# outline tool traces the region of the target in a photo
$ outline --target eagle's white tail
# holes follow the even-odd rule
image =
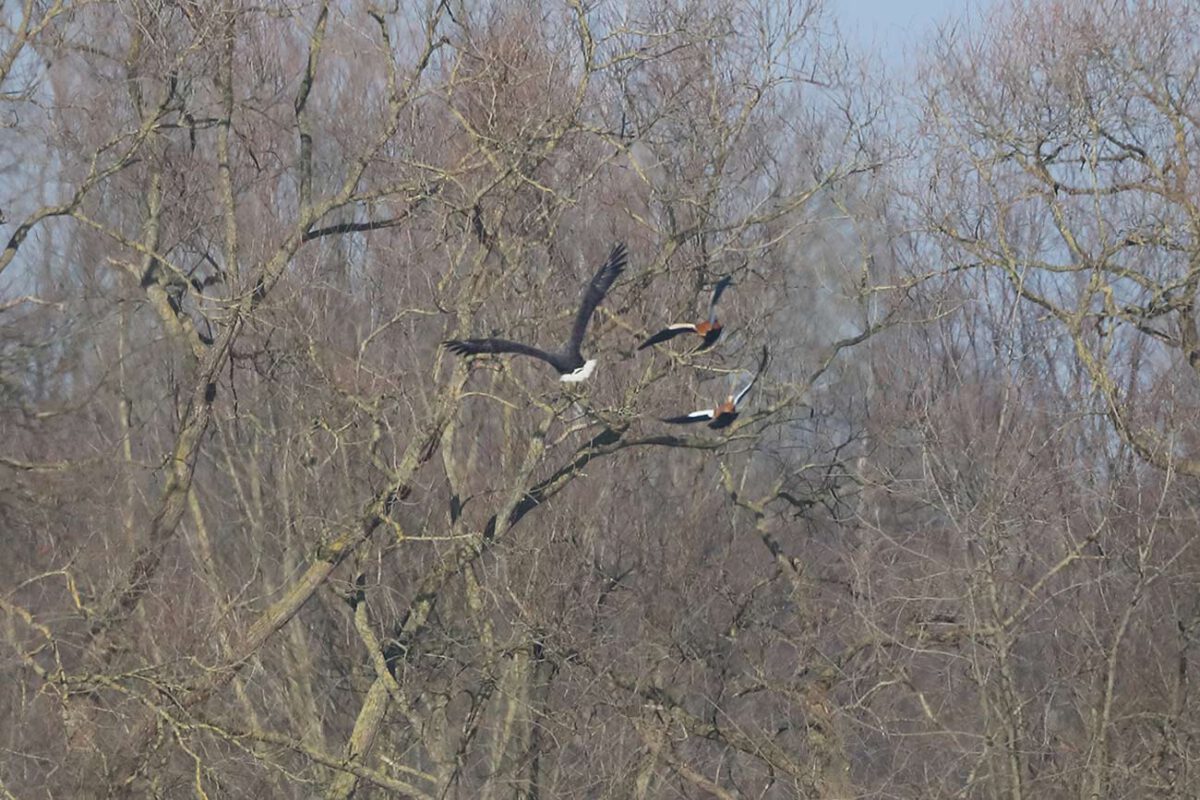
[[[587,379],[592,373],[596,365],[597,361],[593,359],[588,359],[583,366],[572,372],[565,374],[560,377],[560,381],[565,382],[581,382]]]

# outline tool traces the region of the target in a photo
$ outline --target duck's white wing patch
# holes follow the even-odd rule
[[[688,413],[690,414],[675,417],[665,418],[662,421],[673,424],[688,424],[714,418],[714,412],[710,409],[705,409]]]

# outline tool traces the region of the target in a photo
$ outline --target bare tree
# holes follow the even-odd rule
[[[9,751],[23,754],[0,774],[8,791],[85,795],[565,796],[848,795],[850,766],[830,669],[798,670],[824,647],[825,619],[798,535],[812,507],[837,509],[859,420],[851,413],[827,425],[802,401],[888,318],[854,299],[869,247],[841,261],[800,255],[805,243],[851,233],[844,200],[877,158],[864,149],[844,72],[816,4],[646,4],[625,8],[440,4],[388,10],[328,2],[256,6],[233,2],[29,7],[17,41],[35,42],[46,66],[22,88],[37,115],[12,135],[39,139],[40,173],[15,176],[3,187],[16,227],[3,263],[30,297],[2,311],[5,374],[2,514],[22,534],[4,545],[14,567],[1,595],[11,676],[4,697]],[[532,342],[563,335],[577,306],[577,292],[615,241],[628,241],[633,262],[588,329],[601,368],[583,388],[566,390],[539,364],[499,357],[465,363],[437,349],[440,339],[493,332]],[[709,286],[728,272],[736,283],[721,306],[730,331],[717,351],[699,356],[671,346],[634,357],[633,347],[669,315],[695,312]],[[755,363],[762,342],[773,357],[748,409],[728,434],[667,428],[657,418],[718,399]],[[814,327],[790,322],[830,287],[848,296]]]
[[[1001,3],[973,29],[946,36],[930,54],[920,84],[919,168],[894,173],[915,223],[907,288],[931,322],[878,344],[877,378],[895,391],[873,405],[871,432],[877,447],[861,468],[873,501],[859,508],[859,552],[847,555],[848,590],[858,622],[852,660],[839,663],[852,681],[859,786],[903,794],[967,797],[1163,797],[1194,793],[1189,711],[1190,633],[1194,626],[1192,413],[1194,294],[1190,161],[1196,69],[1195,11],[1182,3],[1062,4]]]

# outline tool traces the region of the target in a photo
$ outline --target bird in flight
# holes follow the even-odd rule
[[[722,326],[716,315],[716,307],[721,295],[726,288],[732,284],[732,277],[727,275],[721,278],[714,287],[710,299],[708,320],[697,323],[674,323],[650,337],[639,346],[639,350],[644,349],[658,343],[664,342],[684,333],[692,333],[700,335],[704,339],[694,352],[701,352],[713,346],[721,336]]]
[[[719,429],[727,427],[735,421],[739,415],[738,406],[765,369],[768,358],[768,350],[764,344],[757,372],[743,388],[735,394],[730,394],[725,401],[713,408],[695,411],[686,415],[663,419],[662,421],[673,424],[689,424],[709,420],[708,427],[715,429]]]
[[[612,249],[607,259],[592,278],[586,289],[575,319],[570,338],[561,350],[547,351],[522,343],[496,338],[485,338],[443,341],[442,345],[452,352],[461,356],[489,353],[509,353],[534,357],[548,363],[558,371],[562,382],[579,382],[587,379],[592,373],[596,364],[596,359],[584,359],[580,349],[590,318],[616,279],[626,267],[627,253],[624,243],[618,243]]]

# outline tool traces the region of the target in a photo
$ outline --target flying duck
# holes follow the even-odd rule
[[[708,426],[713,429],[719,429],[727,427],[735,421],[739,414],[737,408],[739,404],[755,383],[766,367],[768,356],[768,348],[764,345],[757,372],[743,388],[735,394],[730,394],[725,401],[714,408],[695,411],[687,415],[662,419],[663,422],[675,424],[689,424],[709,420]]]
[[[716,306],[723,291],[732,284],[732,277],[727,275],[720,279],[713,289],[710,300],[708,320],[694,324],[690,323],[678,323],[672,324],[652,336],[642,343],[638,348],[640,350],[661,342],[667,341],[683,333],[694,333],[703,337],[703,341],[695,352],[701,352],[713,346],[721,336],[722,330],[722,325],[716,317]]]
[[[595,368],[596,360],[583,358],[580,349],[590,318],[616,279],[626,266],[627,254],[624,243],[618,243],[612,249],[607,259],[594,276],[587,287],[576,317],[570,338],[561,350],[547,351],[525,344],[497,338],[487,338],[443,341],[442,345],[452,352],[461,356],[489,353],[510,353],[529,356],[545,361],[558,371],[562,382],[579,382],[587,379]]]

